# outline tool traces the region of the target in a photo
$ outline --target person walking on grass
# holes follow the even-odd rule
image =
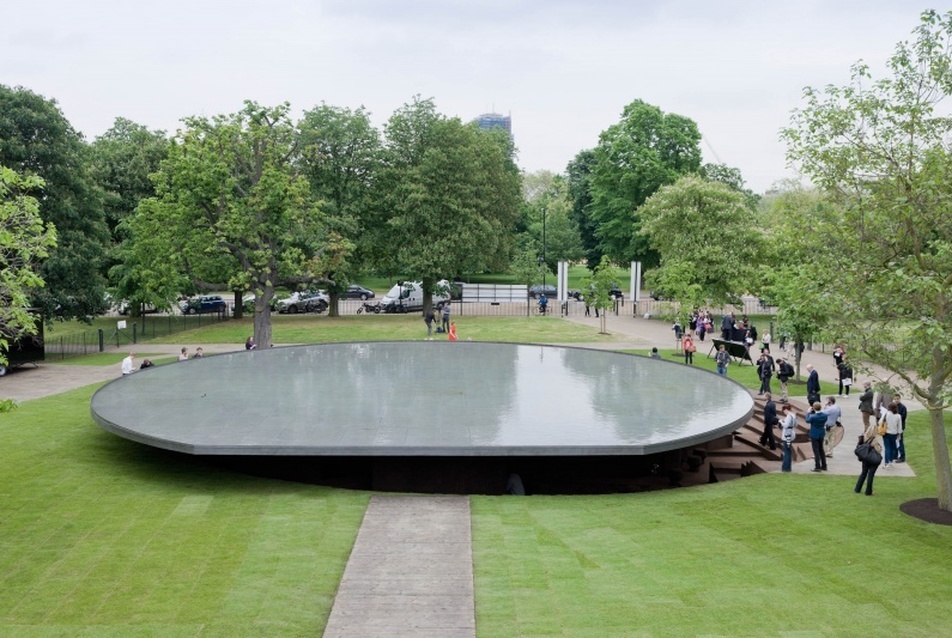
[[[727,351],[725,345],[721,344],[719,347],[718,351],[715,356],[716,369],[718,374],[722,376],[727,376],[727,368],[730,362],[730,355]]]
[[[683,343],[682,341],[685,364],[693,365],[693,355],[696,349],[690,332],[684,334]]]

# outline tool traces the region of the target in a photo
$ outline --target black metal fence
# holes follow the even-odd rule
[[[46,360],[59,360],[91,354],[138,343],[143,340],[153,339],[220,322],[228,318],[227,312],[214,313],[190,315],[147,315],[133,319],[126,319],[124,328],[118,328],[121,319],[117,320],[117,327],[111,331],[103,329],[92,329],[60,336],[51,336],[47,334],[44,341]]]

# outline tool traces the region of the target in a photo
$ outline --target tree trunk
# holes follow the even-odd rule
[[[607,329],[607,308],[602,308],[600,316],[600,334],[608,334]]]
[[[236,290],[234,292],[234,315],[233,315],[235,319],[241,319],[243,316],[242,291]]]
[[[336,292],[329,292],[329,298],[328,317],[339,317],[339,307],[340,293]]]
[[[929,411],[933,445],[938,504],[939,508],[948,511],[952,511],[952,467],[944,423],[944,414],[942,396],[942,383],[939,379],[945,378],[940,371],[945,368],[944,356],[937,353],[933,360],[935,364],[928,389],[929,394],[926,405]]]
[[[271,310],[270,303],[274,296],[274,285],[260,285],[260,293],[256,291],[255,301],[254,324],[254,341],[258,348],[268,348],[272,347],[272,333]]]

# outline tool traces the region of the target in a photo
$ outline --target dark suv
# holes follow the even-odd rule
[[[199,297],[191,298],[180,303],[180,308],[183,314],[195,314],[224,312],[227,306],[226,303],[220,295],[204,295]]]

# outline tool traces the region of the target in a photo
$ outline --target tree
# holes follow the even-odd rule
[[[952,13],[923,12],[912,42],[900,42],[888,63],[889,76],[874,81],[866,64],[856,63],[849,86],[805,90],[806,106],[794,112],[790,126],[783,131],[790,159],[835,201],[841,213],[836,222],[818,230],[848,258],[828,263],[838,273],[827,285],[820,303],[838,303],[839,312],[831,319],[854,351],[903,380],[929,411],[940,509],[952,510],[952,472],[943,414],[952,397],[952,202],[952,118],[938,112],[937,107],[952,91]]]
[[[511,141],[505,132],[498,130],[482,131],[474,124],[464,124],[457,118],[447,118],[437,113],[434,102],[418,98],[396,111],[385,126],[386,142],[383,157],[384,165],[377,185],[378,201],[374,214],[365,227],[365,240],[373,252],[373,260],[381,271],[392,274],[399,273],[419,280],[423,283],[425,309],[431,307],[433,293],[440,275],[448,277],[490,269],[504,270],[508,263],[521,201],[520,174],[511,157]]]
[[[740,169],[722,164],[706,163],[700,168],[699,175],[708,181],[721,183],[740,193],[744,196],[746,204],[752,211],[756,210],[761,198],[751,190],[745,187],[745,181],[742,176]]]
[[[577,227],[571,218],[571,204],[569,200],[568,188],[564,179],[548,171],[541,171],[523,176],[526,223],[526,237],[530,245],[534,246],[536,255],[540,258],[545,257],[545,266],[548,272],[554,272],[558,261],[577,261],[583,257],[581,242]]]
[[[579,152],[566,168],[566,179],[569,197],[571,201],[571,210],[570,217],[578,229],[585,259],[590,264],[599,264],[603,254],[596,233],[597,224],[591,217],[592,198],[591,193],[591,177],[595,159],[595,151],[590,149]]]
[[[755,287],[778,308],[777,318],[780,331],[794,344],[795,366],[799,377],[801,355],[805,345],[823,334],[829,324],[830,309],[839,305],[829,305],[820,301],[831,280],[839,277],[840,268],[831,265],[844,258],[839,246],[831,243],[823,231],[838,221],[840,213],[825,194],[814,189],[806,189],[797,182],[787,181],[778,184],[773,193],[765,198],[759,217],[760,223],[766,234],[764,246],[764,268],[759,269]],[[833,341],[840,342],[842,335],[836,335]]]
[[[586,305],[592,306],[601,311],[599,315],[600,319],[600,334],[607,334],[607,311],[614,306],[615,301],[611,293],[620,278],[620,273],[611,263],[606,255],[595,268],[592,277],[582,281],[585,289]]]
[[[56,244],[56,232],[52,224],[44,223],[39,212],[40,207],[37,199],[28,193],[40,191],[43,186],[42,180],[35,176],[22,177],[11,169],[0,165],[0,366],[8,363],[6,354],[9,343],[24,335],[33,334],[35,330],[35,319],[28,310],[30,293],[45,284],[38,271],[38,263],[48,256],[49,251]]]
[[[149,289],[155,287],[152,282],[140,280],[128,244],[131,230],[124,222],[133,214],[141,201],[155,195],[154,185],[149,176],[159,170],[160,164],[167,154],[168,140],[163,131],[149,131],[146,127],[123,118],[116,118],[113,126],[91,144],[92,175],[102,192],[105,218],[111,234],[111,243],[106,270],[117,299],[128,300],[133,316],[137,315],[142,303],[151,303],[160,307],[164,305]]]
[[[33,304],[41,308],[46,317],[75,318],[85,319],[104,310],[105,280],[102,270],[109,237],[102,210],[101,195],[90,175],[89,148],[63,115],[55,101],[48,100],[24,88],[13,89],[0,85],[0,163],[25,177],[39,176],[45,184],[39,203],[41,218],[55,225],[57,232],[57,246],[49,250],[49,256],[37,265],[46,286],[33,291]]]
[[[617,263],[640,260],[648,267],[658,264],[658,256],[651,248],[645,235],[640,232],[641,220],[636,210],[662,186],[676,181],[679,177],[699,170],[701,157],[699,132],[696,123],[684,116],[663,113],[659,108],[637,99],[625,107],[621,121],[602,132],[595,150],[591,179],[591,217],[602,252]]]
[[[640,233],[649,239],[649,245],[660,255],[660,266],[646,275],[649,287],[681,302],[682,306],[694,308],[704,305],[719,305],[738,302],[741,295],[750,289],[762,260],[762,232],[753,222],[743,194],[721,183],[708,181],[696,176],[685,176],[673,184],[661,187],[637,212],[642,224]]]
[[[322,104],[304,114],[299,126],[303,173],[308,179],[312,196],[322,203],[328,226],[336,240],[338,268],[326,273],[329,283],[330,302],[329,315],[337,316],[339,295],[369,259],[354,240],[360,236],[361,225],[373,206],[373,187],[380,165],[381,142],[379,132],[371,125],[369,113],[362,107],[354,111]]]
[[[290,106],[264,107],[249,101],[241,111],[230,115],[186,118],[184,128],[174,137],[167,157],[156,176],[157,197],[143,201],[136,215],[133,235],[143,263],[172,278],[174,272],[200,266],[204,260],[225,265],[229,259],[235,264],[228,285],[233,289],[251,289],[255,296],[254,341],[265,346],[271,343],[270,304],[277,286],[318,282],[327,265],[323,261],[326,234],[322,216],[310,199],[307,181],[300,172],[296,146],[297,132],[288,116]]]

